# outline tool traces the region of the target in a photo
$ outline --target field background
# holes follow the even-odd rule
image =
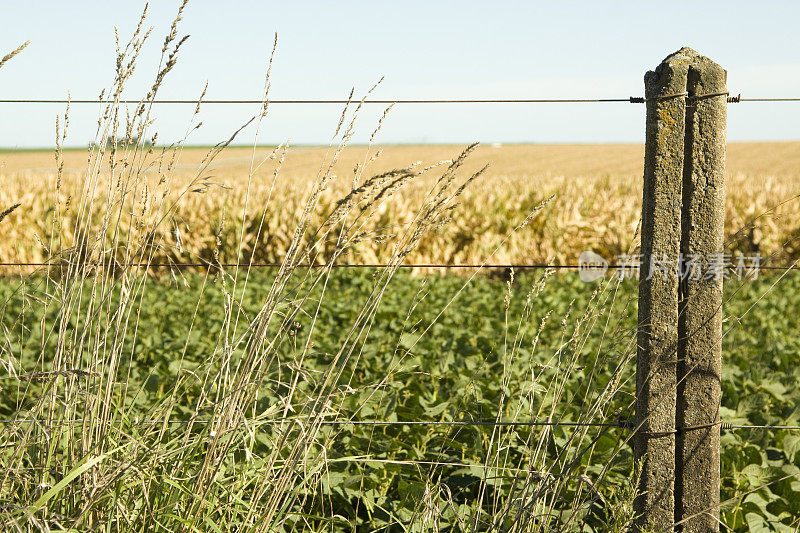
[[[480,145],[464,166],[465,174],[489,164],[486,172],[467,190],[451,224],[424,240],[406,262],[455,264],[481,262],[538,203],[553,194],[558,195],[530,225],[517,233],[489,261],[499,263],[575,263],[582,250],[591,249],[610,259],[630,250],[640,215],[643,150],[642,145]],[[209,258],[217,247],[223,261],[235,262],[244,205],[250,205],[249,219],[270,193],[282,150],[233,147],[225,149],[207,169],[199,170],[208,148],[184,148],[179,152],[155,148],[138,164],[156,190],[158,180],[169,176],[171,198],[184,190],[190,191],[180,202],[173,223],[162,226],[164,243],[177,244],[176,227],[181,245],[163,249],[153,261]],[[766,143],[731,143],[728,149],[727,172],[726,252],[748,254],[759,253],[775,264],[800,256],[796,195],[800,192],[800,142]],[[52,151],[8,151],[0,153],[0,206],[22,203],[0,228],[0,256],[9,261],[42,261],[47,257],[45,246],[52,231],[52,215],[57,183],[56,163]],[[246,261],[256,239],[259,243],[254,261],[280,261],[290,240],[301,204],[331,149],[290,146],[273,186],[271,207],[259,232],[257,225],[248,224],[241,253]],[[374,174],[420,161],[422,167],[457,156],[462,146],[358,146],[345,149],[333,170],[337,177],[328,187],[316,220],[330,213],[332,202],[349,192],[357,175],[361,181]],[[374,234],[391,232],[407,225],[434,178],[422,175],[365,230]],[[84,150],[64,150],[61,198],[78,197],[86,182],[88,153]],[[357,246],[358,257],[347,258],[352,262],[381,262],[391,251],[378,241]],[[102,199],[109,189],[101,174],[92,196],[98,199],[92,211],[97,218],[103,213]],[[76,206],[66,201],[65,212],[74,219]],[[226,222],[219,231],[224,212]]]

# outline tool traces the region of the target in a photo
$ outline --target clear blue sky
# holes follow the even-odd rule
[[[684,44],[692,47],[728,68],[730,91],[752,97],[800,96],[800,2],[614,2],[606,1],[556,2],[416,1],[394,2],[297,2],[192,0],[179,30],[191,36],[160,96],[166,98],[197,97],[208,80],[208,98],[260,98],[266,64],[275,31],[279,39],[271,98],[344,98],[352,86],[362,92],[383,75],[386,79],[375,95],[380,98],[471,97],[623,97],[642,94],[642,75]],[[53,97],[94,98],[113,78],[115,25],[124,39],[131,33],[144,3],[133,0],[73,1],[5,1],[0,56],[29,39],[32,45],[0,70],[0,98]],[[489,104],[483,105],[397,106],[386,121],[378,142],[641,142],[644,131],[644,106],[627,104]],[[729,140],[769,140],[800,139],[800,104],[743,104],[729,106]],[[274,106],[259,141],[263,142],[326,143],[337,123],[338,106]],[[63,107],[0,104],[0,147],[52,146],[55,116]],[[171,0],[154,0],[147,23],[155,28],[128,96],[139,98],[153,78],[159,50],[179,2]],[[202,126],[189,141],[193,143],[214,143],[226,137],[253,110],[241,107],[205,107]],[[84,145],[93,138],[97,106],[72,107],[70,145]],[[159,107],[156,127],[162,140],[182,136],[191,108]],[[363,115],[360,141],[366,140],[382,108],[374,106]]]

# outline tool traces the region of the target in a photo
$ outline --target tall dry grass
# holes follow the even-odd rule
[[[144,141],[154,139],[152,103],[177,60],[184,39],[179,33],[184,1],[163,42],[157,76],[132,117],[118,104],[151,32],[145,28],[146,10],[130,40],[117,46],[117,70],[98,123],[97,138],[80,171],[72,172],[72,154],[61,149],[68,136],[69,109],[58,120],[54,172],[46,178],[21,171],[3,175],[2,202],[22,204],[2,220],[4,258],[51,263],[30,276],[23,272],[13,294],[0,304],[1,352],[6,415],[1,431],[0,519],[7,530],[274,531],[333,527],[336,509],[329,516],[309,514],[309,509],[326,509],[318,488],[325,483],[330,465],[325,453],[341,434],[326,424],[344,413],[344,403],[388,386],[416,345],[398,346],[382,380],[356,391],[347,385],[358,364],[385,292],[401,263],[411,260],[495,260],[525,252],[530,259],[528,228],[541,232],[556,221],[545,219],[549,190],[531,190],[527,196],[497,196],[497,185],[479,185],[485,165],[470,163],[476,145],[418,163],[396,165],[373,147],[360,151],[354,166],[347,148],[357,126],[359,99],[346,107],[316,170],[302,184],[284,176],[291,153],[286,146],[250,152],[246,173],[233,180],[215,177],[234,136],[211,149],[185,173],[182,141],[161,150]],[[532,531],[544,527],[575,528],[594,501],[603,476],[591,480],[581,470],[592,454],[590,427],[580,426],[556,436],[548,426],[531,432],[521,446],[522,457],[508,455],[508,446],[518,435],[499,427],[490,433],[478,498],[455,504],[433,468],[426,474],[425,489],[412,516],[394,524],[405,529],[437,530],[446,515],[466,530]],[[200,291],[217,282],[222,292],[216,344],[199,364],[183,364],[193,336],[174,355],[174,382],[154,403],[140,403],[145,385],[132,376],[146,292],[161,290],[147,270],[132,265],[185,257],[208,261]],[[613,279],[598,289],[589,307],[576,319],[562,317],[562,347],[540,364],[532,357],[549,312],[540,321],[538,299],[551,271],[527,290],[521,316],[509,311],[515,291],[510,283],[504,307],[509,326],[502,350],[504,384],[530,383],[518,394],[503,398],[496,407],[496,420],[553,419],[572,398],[565,386],[578,365],[587,336],[594,327],[614,329],[605,304],[616,296]],[[337,297],[325,292],[332,268],[305,269],[302,264],[334,262],[353,257],[387,263],[376,272],[360,312],[343,330],[323,371],[310,366],[320,301]],[[250,263],[263,258],[281,263],[254,317],[238,305],[249,288]],[[621,384],[617,377],[586,389],[580,421],[603,419]],[[269,61],[262,109],[243,123],[257,128],[268,117]],[[609,510],[619,528],[630,521],[628,509]],[[622,369],[633,351],[630,341],[613,364]],[[274,405],[258,403],[267,390],[280,392]],[[294,325],[303,313],[312,325],[300,335]],[[198,308],[185,312],[191,333]],[[430,335],[438,317],[414,338]],[[597,368],[612,363],[608,356],[597,356]],[[501,473],[507,494],[496,491]],[[336,175],[343,163],[353,171]],[[459,290],[446,306],[457,305]],[[475,227],[488,229],[476,239]]]

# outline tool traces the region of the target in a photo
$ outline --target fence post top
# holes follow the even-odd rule
[[[691,62],[691,60],[698,57],[703,57],[691,47],[685,46],[675,52],[667,56],[661,63],[680,63]]]
[[[669,55],[663,60],[661,64],[667,64],[673,67],[680,65],[693,66],[700,66],[709,67],[715,69],[722,69],[722,67],[708,57],[702,55],[690,47],[684,46],[677,51]]]
[[[704,72],[713,76],[722,77],[723,87],[725,82],[726,72],[722,67],[707,57],[700,54],[692,48],[685,46],[669,55],[652,71],[648,71],[645,75],[645,91],[648,98],[654,97],[666,94],[680,93],[686,91],[686,81],[689,70]]]

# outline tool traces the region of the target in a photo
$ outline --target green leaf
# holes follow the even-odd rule
[[[783,449],[790,461],[794,462],[796,455],[800,449],[800,435],[789,434],[784,437],[783,443]]]
[[[775,381],[768,381],[760,383],[760,388],[768,392],[774,397],[780,401],[785,395],[787,391],[787,388],[779,382]]]
[[[415,347],[418,343],[421,337],[421,335],[415,333],[403,332],[400,337],[400,346],[406,350],[410,350]]]
[[[77,477],[102,461],[110,454],[106,453],[92,458],[77,466],[66,475],[62,480],[57,483],[47,491],[29,507],[26,509],[30,514],[34,514],[40,510],[51,499],[59,493]]]
[[[745,514],[745,520],[748,527],[748,531],[752,533],[767,532],[771,532],[772,530],[769,525],[762,516],[762,515],[754,512],[750,512]]]

